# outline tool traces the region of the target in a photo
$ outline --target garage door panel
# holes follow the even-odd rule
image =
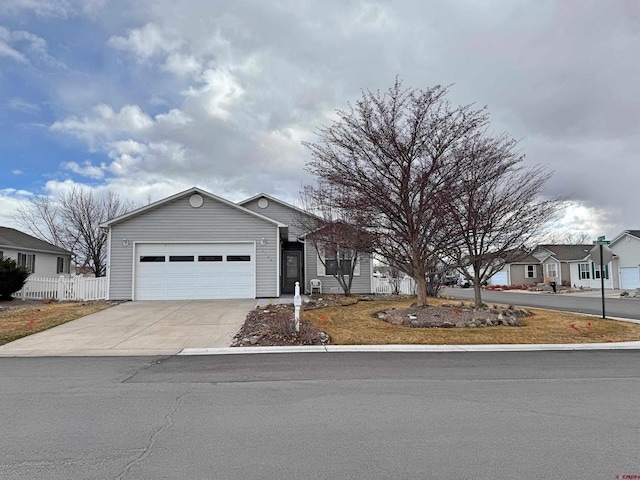
[[[167,277],[163,272],[160,274],[156,274],[148,276],[140,277],[136,279],[136,285],[142,288],[151,287],[159,287],[166,286],[167,282]]]
[[[625,289],[633,289],[640,288],[640,268],[636,267],[620,267],[620,288]]]
[[[498,272],[492,276],[489,281],[490,285],[508,285],[508,273],[506,272]]]
[[[249,243],[245,244],[168,244],[137,244],[136,249],[135,298],[139,300],[166,299],[204,299],[227,298],[253,298],[255,294],[255,272],[254,245]],[[236,260],[240,259],[250,261],[228,261],[228,255],[235,256]],[[146,256],[149,261],[145,262],[140,259]],[[153,261],[162,259],[166,261]]]
[[[167,271],[174,275],[186,275],[193,276],[196,270],[194,266],[190,265],[178,264],[173,264],[168,267]]]

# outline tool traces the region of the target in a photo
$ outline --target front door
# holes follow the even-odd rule
[[[282,293],[293,294],[295,289],[295,282],[301,282],[301,260],[302,258],[301,251],[283,251],[283,276]]]

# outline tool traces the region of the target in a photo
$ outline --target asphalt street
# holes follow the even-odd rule
[[[617,479],[639,475],[640,415],[640,351],[593,351],[577,352],[267,354],[189,357],[0,358],[0,479],[424,479]]]
[[[534,294],[488,291],[482,291],[482,301],[533,307],[537,307],[556,310],[590,314],[601,316],[602,312],[602,304],[601,297],[593,296],[548,293]],[[636,319],[640,319],[640,300],[633,298],[605,298],[605,313],[607,317],[612,317]],[[473,289],[453,288],[446,288],[441,291],[446,295],[461,299],[474,299]]]

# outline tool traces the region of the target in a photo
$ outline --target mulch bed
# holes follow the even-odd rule
[[[499,326],[511,326],[515,327],[524,325],[523,318],[534,314],[527,310],[510,307],[500,308],[496,306],[492,308],[476,308],[464,305],[444,304],[439,306],[426,306],[420,307],[414,306],[403,309],[394,308],[376,313],[374,317],[394,325],[399,325],[417,328],[469,328]]]
[[[301,319],[299,333],[295,329],[295,318],[293,305],[272,305],[265,307],[257,308],[251,311],[239,332],[235,337],[231,345],[233,347],[268,346],[324,345],[330,342],[329,335],[316,329],[313,325]],[[304,309],[321,308],[315,304],[305,303]]]

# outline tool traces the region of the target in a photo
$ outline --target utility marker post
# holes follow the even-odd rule
[[[613,253],[609,247],[610,241],[605,240],[605,236],[598,237],[597,244],[590,252],[591,260],[599,266],[599,271],[601,283],[602,311],[602,318],[606,319],[605,310],[605,294],[604,279],[605,265],[612,261],[613,257]]]
[[[299,320],[300,316],[301,299],[299,282],[295,283],[294,297],[293,304],[294,302],[295,320],[295,328],[296,332],[299,332],[300,322]]]

